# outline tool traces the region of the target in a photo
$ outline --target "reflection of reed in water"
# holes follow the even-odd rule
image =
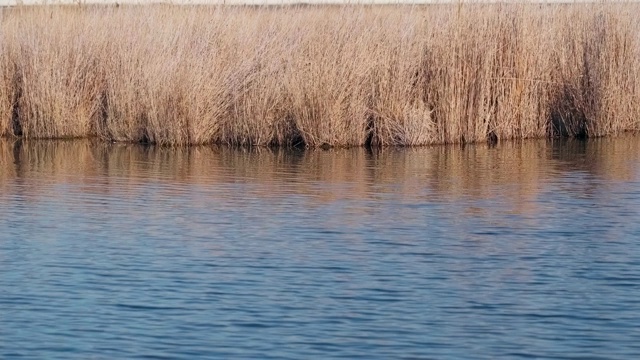
[[[49,141],[0,141],[0,188],[16,183],[73,183],[81,186],[82,191],[106,193],[115,188],[126,188],[134,194],[155,182],[189,184],[205,190],[217,186],[244,185],[243,190],[256,197],[265,198],[293,195],[308,196],[312,203],[348,198],[377,199],[391,193],[409,202],[462,198],[487,199],[499,195],[516,203],[535,198],[545,182],[577,170],[595,178],[610,180],[631,180],[638,176],[638,163],[640,159],[640,143],[632,138],[563,142],[536,141],[505,143],[495,147],[480,145],[461,147],[438,146],[412,149],[387,149],[371,152],[363,148],[325,151],[244,150],[221,147],[199,147],[176,149],[84,141],[55,142]],[[45,195],[49,188],[32,185],[34,196]]]
[[[14,149],[17,149],[19,151],[13,141],[4,140],[0,140],[0,186],[16,178],[16,167],[14,164],[15,161],[19,161],[20,154],[14,154]]]
[[[595,177],[608,180],[628,181],[638,178],[637,160],[640,155],[640,143],[635,139],[629,138],[619,141],[608,138],[599,138],[586,141],[563,139],[553,140],[551,156],[558,171],[581,171]]]

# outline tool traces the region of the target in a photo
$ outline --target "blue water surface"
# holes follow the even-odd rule
[[[491,359],[495,358],[624,359],[640,358],[640,138],[581,141],[542,141],[456,147],[369,150],[363,149],[319,151],[215,148],[172,149],[85,142],[29,142],[9,140],[0,141],[0,359]]]

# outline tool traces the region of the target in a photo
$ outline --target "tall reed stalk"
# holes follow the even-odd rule
[[[286,7],[212,6],[41,6],[4,9],[0,15],[0,135],[30,138],[98,137],[107,140],[180,145],[213,143],[266,146],[403,146],[548,137],[594,137],[640,130],[640,16],[640,4],[628,3],[604,4],[488,4],[401,6],[290,6]]]

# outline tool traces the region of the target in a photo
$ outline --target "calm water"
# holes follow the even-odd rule
[[[368,152],[364,149],[298,152],[204,148],[181,150],[80,142],[0,142],[0,359],[193,359],[234,358],[248,359],[555,358],[640,358],[640,138],[583,142],[528,142],[495,146],[442,147]]]

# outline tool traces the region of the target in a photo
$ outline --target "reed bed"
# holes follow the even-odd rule
[[[595,137],[640,130],[640,17],[640,3],[521,4],[458,4],[411,6],[181,6],[159,5],[131,6],[59,6],[17,7],[0,11],[0,136],[28,138],[69,138],[92,137],[116,141],[181,145],[214,143],[248,146],[406,146],[551,137]]]

